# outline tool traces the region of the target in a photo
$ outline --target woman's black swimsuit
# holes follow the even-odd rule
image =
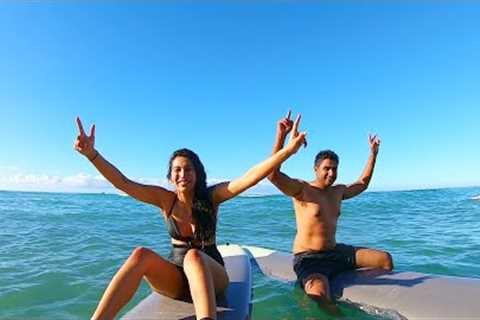
[[[224,262],[222,257],[220,253],[217,248],[216,243],[204,246],[205,245],[198,245],[194,244],[194,240],[192,236],[186,237],[182,236],[176,223],[172,216],[172,212],[177,200],[177,196],[175,199],[168,213],[166,220],[167,231],[172,238],[187,243],[185,244],[172,244],[172,249],[169,256],[169,260],[180,268],[183,273],[183,261],[187,251],[193,248],[200,250],[212,258],[224,267]]]

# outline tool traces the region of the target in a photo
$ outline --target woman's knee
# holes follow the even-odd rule
[[[128,262],[136,266],[145,265],[148,261],[149,259],[152,255],[153,251],[147,248],[143,247],[136,247],[132,252],[130,256],[127,261]]]
[[[196,269],[200,267],[204,267],[205,262],[204,261],[201,250],[195,249],[191,249],[186,252],[183,263],[183,265],[185,272],[188,273],[188,271],[192,269]]]

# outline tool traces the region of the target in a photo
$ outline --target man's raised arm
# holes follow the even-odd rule
[[[348,199],[356,196],[367,189],[373,174],[380,143],[381,142],[377,135],[373,135],[369,134],[369,143],[371,151],[367,163],[361,176],[357,181],[351,184],[346,186],[343,195],[343,199]]]
[[[296,179],[293,179],[288,176],[280,171],[280,166],[277,166],[267,178],[283,193],[289,196],[294,197],[298,196],[301,192],[303,187],[302,182]],[[291,136],[292,138],[299,134],[297,130],[301,117],[299,114],[294,122],[290,119],[291,111],[289,111],[286,117],[278,121],[277,126],[277,130],[276,137],[273,149],[271,154],[274,154],[283,148],[283,147],[287,134],[292,131]]]

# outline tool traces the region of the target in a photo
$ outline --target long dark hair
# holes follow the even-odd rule
[[[173,160],[177,157],[185,157],[192,163],[196,176],[196,181],[194,189],[194,195],[192,209],[192,215],[195,226],[194,240],[207,241],[211,239],[215,236],[216,226],[216,215],[214,211],[213,204],[207,188],[207,179],[204,167],[197,154],[190,150],[185,148],[174,151],[169,160],[169,167],[167,177],[170,181],[171,177],[172,166]]]

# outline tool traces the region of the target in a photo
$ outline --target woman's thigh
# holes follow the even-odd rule
[[[153,290],[161,294],[174,298],[183,297],[188,287],[184,273],[179,267],[152,251],[151,250],[145,260],[146,265],[145,278]]]
[[[211,257],[206,254],[202,252],[203,256],[204,256],[207,267],[210,271],[213,279],[216,294],[220,294],[224,292],[227,288],[229,284],[229,280],[228,275],[224,266],[223,266]]]
[[[208,255],[204,252],[198,249],[189,249],[185,256],[184,263],[185,270],[187,273],[188,278],[195,278],[195,275],[188,276],[188,272],[204,272],[210,274],[214,285],[216,295],[217,294],[223,293],[228,286],[229,282],[228,276],[226,271],[224,267],[214,259]]]

